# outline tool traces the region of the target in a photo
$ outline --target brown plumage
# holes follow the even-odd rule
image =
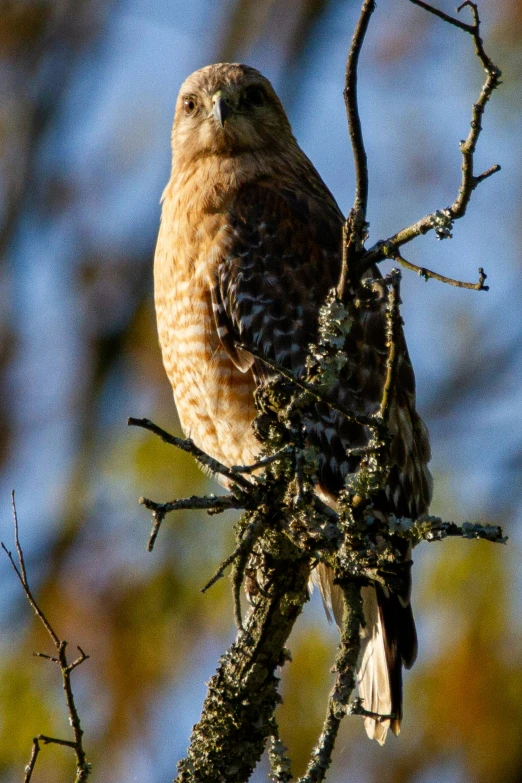
[[[155,259],[155,302],[163,357],[184,431],[206,452],[228,465],[252,463],[261,449],[251,426],[256,414],[253,398],[256,387],[266,379],[266,366],[238,345],[248,345],[298,374],[303,371],[308,345],[316,339],[318,310],[329,290],[338,281],[343,217],[329,190],[295,140],[283,108],[270,83],[252,67],[227,63],[208,66],[187,77],[178,97],[172,135],[172,175],[163,195],[163,209]],[[402,665],[411,666],[416,654],[415,628],[408,594],[399,596],[368,586],[363,595],[367,625],[361,630],[362,648],[358,679],[359,694],[370,711],[398,716],[390,725],[397,734],[401,723]],[[375,504],[381,512],[414,517],[426,511],[430,500],[429,445],[426,431],[415,410],[414,375],[401,334],[396,389],[390,416],[392,468],[386,490]],[[351,329],[346,351],[349,359],[338,387],[332,391],[334,399],[359,412],[372,413],[379,408],[386,362],[384,294],[379,283]],[[358,459],[346,456],[347,449],[367,443],[368,432],[319,402],[305,423],[309,441],[320,449],[318,492],[333,504],[347,473],[358,470]],[[316,575],[325,602],[337,614],[338,592],[327,569],[319,568]],[[368,734],[383,743],[390,723],[365,719]]]

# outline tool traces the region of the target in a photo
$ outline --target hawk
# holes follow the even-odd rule
[[[164,364],[171,383],[182,429],[201,449],[228,466],[254,463],[262,450],[251,424],[257,415],[253,392],[267,380],[267,366],[244,348],[248,346],[297,375],[304,371],[308,345],[316,340],[319,308],[340,276],[343,216],[331,193],[294,138],[288,118],[270,82],[256,70],[245,65],[220,63],[197,70],[182,85],[177,101],[172,134],[172,174],[162,196],[162,215],[154,263],[155,305]],[[402,666],[411,667],[416,657],[416,634],[408,593],[397,595],[379,586],[362,588],[366,625],[361,630],[361,654],[358,671],[358,691],[366,710],[395,718],[382,722],[365,717],[367,734],[383,744],[389,727],[397,735],[400,729],[402,690]],[[398,345],[397,382],[390,413],[392,467],[386,489],[373,505],[384,514],[415,518],[427,510],[430,498],[429,443],[426,429],[415,411],[415,380],[402,333]],[[334,400],[353,410],[370,415],[379,407],[386,370],[385,293],[383,285],[366,308],[361,306],[345,347],[348,358],[340,384],[331,392]],[[347,474],[357,470],[360,458],[346,455],[348,450],[368,443],[368,431],[319,401],[305,423],[308,441],[320,451],[317,492],[333,505]],[[320,565],[315,572],[325,602],[337,613],[339,588],[332,584],[332,573]],[[379,278],[375,268],[369,275]]]

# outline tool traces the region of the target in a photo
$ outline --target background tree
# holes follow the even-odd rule
[[[124,428],[126,414],[149,415],[170,427],[173,407],[160,364],[150,302],[150,264],[158,214],[157,197],[168,174],[168,137],[175,95],[183,76],[200,65],[227,57],[246,60],[272,78],[289,109],[297,135],[345,209],[352,191],[340,84],[358,3],[284,3],[192,4],[190,11],[158,3],[82,4],[82,14],[70,3],[12,3],[0,11],[1,83],[6,94],[0,119],[2,133],[3,369],[3,539],[10,535],[9,488],[17,486],[28,563],[41,599],[61,621],[64,637],[81,643],[95,660],[78,670],[80,704],[91,739],[90,754],[99,780],[165,779],[185,749],[190,726],[198,717],[206,677],[233,634],[228,589],[223,583],[203,598],[198,590],[232,546],[231,519],[178,517],[151,558],[144,551],[148,522],[135,506],[136,491],[163,498],[205,491],[204,481],[189,459]],[[522,440],[517,418],[520,324],[516,246],[519,218],[516,103],[519,5],[484,3],[482,15],[490,52],[502,64],[506,84],[488,118],[482,162],[500,159],[505,172],[478,191],[465,225],[459,225],[450,244],[423,239],[410,259],[470,280],[482,262],[493,285],[487,299],[406,278],[403,291],[407,337],[419,383],[420,409],[432,432],[437,495],[433,511],[504,523],[512,539],[508,554],[485,544],[447,543],[439,561],[432,547],[416,559],[416,585],[422,656],[409,678],[408,711],[400,740],[382,751],[362,741],[362,727],[346,724],[336,761],[340,779],[365,779],[414,780],[514,781],[520,779],[520,587],[517,571],[519,496],[517,482]],[[443,29],[410,5],[390,0],[384,26],[375,25],[363,57],[360,90],[374,188],[369,217],[378,236],[453,198],[459,162],[458,141],[466,133],[470,96],[480,77],[463,36]],[[43,644],[12,579],[2,577],[2,632],[0,781],[18,781],[33,733],[59,731],[66,718],[57,706],[54,673],[29,655]],[[294,662],[286,673],[280,723],[300,772],[320,725],[336,632],[327,629],[318,605],[307,611],[291,642]],[[69,780],[71,759],[66,751],[47,759],[38,772],[42,780]],[[318,686],[303,706],[301,689],[291,687],[308,673]]]

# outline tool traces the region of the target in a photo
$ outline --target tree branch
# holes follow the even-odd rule
[[[278,681],[273,672],[284,662],[284,645],[308,595],[307,586],[310,570],[309,562],[284,534],[273,528],[257,541],[256,551],[260,559],[259,573],[266,575],[247,619],[245,630],[239,633],[235,643],[222,658],[217,671],[210,681],[201,719],[194,728],[187,757],[180,762],[177,783],[214,783],[218,781],[234,783],[248,780],[264,749],[266,738],[273,733],[272,715],[280,698],[277,693]]]
[[[447,15],[422,0],[409,0],[414,4],[435,15],[447,23],[457,27],[472,36],[476,54],[486,73],[486,77],[477,102],[472,105],[470,128],[467,138],[459,143],[462,156],[461,181],[457,197],[451,206],[427,215],[415,223],[401,230],[386,240],[377,242],[365,255],[362,260],[363,270],[384,258],[383,248],[392,246],[397,248],[434,229],[439,239],[450,238],[453,221],[464,216],[473,192],[478,185],[502,168],[497,164],[477,176],[474,172],[474,155],[482,128],[482,116],[494,90],[501,84],[501,71],[486,54],[480,32],[480,21],[477,5],[467,0],[457,10],[467,7],[471,9],[473,20],[472,24],[467,24]]]
[[[388,350],[388,354],[386,364],[386,375],[381,398],[381,402],[378,414],[378,418],[387,426],[391,409],[392,395],[394,393],[398,354],[397,349],[397,344],[401,322],[400,311],[400,283],[401,275],[399,270],[393,269],[390,274],[390,285],[388,289],[388,299],[386,311],[386,334]]]
[[[74,737],[73,741],[49,737],[40,733],[33,741],[31,758],[25,769],[24,783],[29,783],[40,751],[39,741],[67,746],[74,750],[77,764],[75,783],[85,783],[91,771],[91,766],[88,762],[83,744],[83,732],[73,693],[71,681],[71,672],[89,657],[79,646],[80,657],[70,664],[66,656],[67,641],[60,639],[37,602],[31,590],[28,582],[24,556],[19,537],[18,521],[14,494],[14,490],[11,496],[13,513],[15,541],[19,564],[18,568],[11,553],[1,541],[1,545],[7,556],[21,584],[29,603],[47,631],[58,653],[57,657],[39,653],[35,655],[57,663],[60,668],[69,718]]]
[[[352,581],[342,583],[343,595],[343,620],[341,632],[341,638],[334,669],[337,673],[336,682],[328,700],[327,712],[322,732],[317,745],[312,753],[312,757],[305,775],[297,783],[319,783],[324,780],[327,771],[331,763],[333,749],[341,721],[347,711],[348,700],[355,686],[355,675],[360,648],[360,628],[364,623],[360,585]]]
[[[479,279],[477,283],[463,282],[440,274],[423,267],[418,266],[406,260],[395,247],[383,247],[383,252],[386,257],[392,258],[406,268],[415,272],[426,280],[431,279],[435,279],[444,283],[457,287],[480,291],[489,291],[489,286],[484,285],[487,276],[483,268],[479,266]]]
[[[127,422],[129,426],[136,426],[151,431],[159,437],[166,443],[174,446],[194,456],[201,464],[210,469],[212,473],[219,474],[229,479],[232,483],[247,489],[251,486],[250,482],[237,472],[221,463],[208,455],[196,446],[191,439],[182,439],[169,434],[169,433],[148,419],[143,418],[141,419],[130,417]]]
[[[342,302],[349,275],[349,271],[354,265],[356,256],[362,248],[366,237],[367,224],[366,219],[368,195],[368,175],[367,160],[358,107],[357,91],[358,65],[359,56],[371,16],[375,9],[375,0],[364,0],[361,9],[357,25],[353,35],[347,61],[345,75],[344,98],[355,171],[355,192],[353,206],[343,227],[341,272],[336,294]]]
[[[189,498],[160,503],[144,497],[139,498],[139,503],[143,505],[153,512],[153,525],[147,546],[149,552],[153,551],[154,545],[162,523],[166,515],[174,511],[183,510],[205,509],[210,514],[217,514],[229,509],[246,509],[245,501],[232,494],[225,496],[219,496],[211,495],[203,497],[193,496]]]

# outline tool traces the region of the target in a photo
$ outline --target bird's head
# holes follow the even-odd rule
[[[172,139],[175,157],[187,156],[192,160],[214,154],[237,155],[245,152],[276,148],[284,141],[287,145],[289,136],[293,139],[289,122],[281,103],[269,81],[253,68],[239,64],[220,63],[205,67],[191,74],[182,85],[177,101]]]

